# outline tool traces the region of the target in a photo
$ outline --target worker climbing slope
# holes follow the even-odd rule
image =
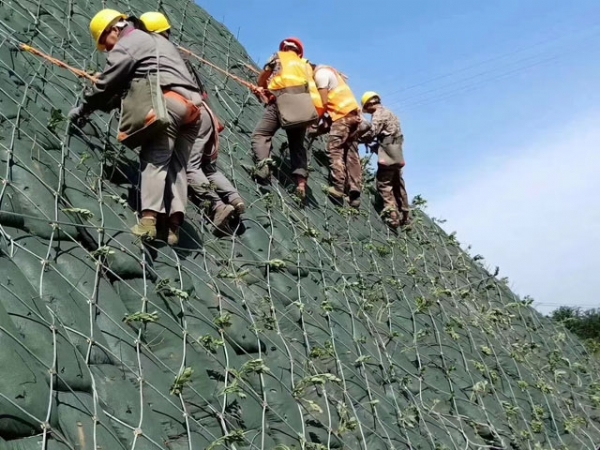
[[[209,201],[212,219],[216,228],[223,230],[228,228],[230,219],[238,217],[245,212],[245,205],[239,193],[232,184],[216,167],[219,150],[219,133],[223,128],[208,103],[208,96],[201,79],[185,53],[181,55],[199,85],[203,99],[201,107],[201,122],[199,132],[192,148],[187,167],[187,178],[189,186],[196,197],[202,201]],[[158,33],[169,39],[171,26],[166,17],[161,12],[146,12],[140,18],[150,32]]]
[[[350,206],[359,208],[362,185],[362,169],[358,149],[358,141],[359,125],[362,120],[359,105],[347,83],[337,70],[331,67],[323,65],[317,65],[314,70],[314,79],[331,125],[327,147],[330,161],[330,186],[328,191],[331,198],[343,203],[344,195],[348,196]]]
[[[258,79],[260,90],[259,95],[267,105],[262,119],[254,130],[251,141],[255,163],[255,177],[259,182],[268,183],[270,179],[270,168],[267,162],[272,150],[272,139],[279,128],[285,129],[288,138],[291,168],[295,183],[297,195],[303,199],[306,195],[308,172],[307,154],[304,142],[307,127],[318,120],[318,115],[310,89],[310,69],[306,61],[302,59],[304,54],[303,44],[298,39],[288,38],[280,43],[279,50],[266,64]]]
[[[398,117],[390,110],[382,105],[380,97],[376,92],[368,91],[363,94],[361,101],[364,112],[372,115],[371,128],[362,135],[360,141],[367,144],[372,151],[378,154],[377,188],[384,202],[384,208],[382,212],[382,217],[389,218],[388,224],[394,229],[408,224],[410,220],[410,210],[406,188],[402,173],[405,162],[403,155],[403,144],[404,138]]]
[[[178,244],[180,227],[183,222],[187,200],[187,183],[185,170],[191,149],[199,128],[200,107],[202,100],[199,89],[176,48],[164,37],[147,33],[140,20],[111,9],[104,9],[97,13],[90,22],[90,32],[99,50],[108,52],[106,66],[89,92],[85,93],[83,102],[69,112],[69,118],[75,122],[96,110],[107,111],[115,107],[114,100],[126,92],[121,103],[121,117],[119,127],[119,141],[132,148],[141,145],[140,158],[141,180],[141,220],[131,229],[135,235],[153,238],[157,235],[157,214],[168,214],[168,244],[173,245]]]

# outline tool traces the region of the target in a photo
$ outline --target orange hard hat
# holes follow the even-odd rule
[[[300,58],[301,57],[303,57],[304,53],[304,46],[301,40],[297,38],[293,37],[292,37],[284,39],[280,44],[279,49],[281,51],[286,47],[294,47],[298,50]]]

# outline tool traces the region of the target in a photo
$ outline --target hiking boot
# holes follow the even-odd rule
[[[353,207],[353,208],[357,209],[360,207],[361,203],[361,202],[360,198],[354,198],[349,201],[349,206]]]
[[[328,195],[333,198],[338,199],[343,199],[344,197],[344,193],[337,190],[335,187],[331,186],[327,189],[327,191]]]
[[[169,227],[168,235],[167,240],[168,245],[173,246],[177,245],[179,242],[179,235],[180,227],[178,226],[176,227]]]
[[[406,226],[410,226],[412,221],[409,211],[403,211],[402,213],[402,217],[400,221],[400,225],[404,227]]]
[[[236,213],[239,217],[245,213],[245,207],[246,209],[244,202],[241,198],[236,198],[229,204],[234,207]]]
[[[307,182],[307,178],[299,175],[295,177],[296,181],[296,195],[303,201],[306,197]]]
[[[332,202],[333,204],[341,207],[344,203],[344,193],[340,191],[338,191],[335,187],[331,186],[327,189],[327,194],[329,198]]]
[[[351,192],[349,195],[349,206],[353,207],[354,208],[359,208],[361,203],[360,196],[360,192]]]
[[[157,233],[155,239],[166,241],[167,240],[167,236],[169,225],[169,219],[166,213],[158,213],[156,219],[156,225]]]
[[[156,218],[152,217],[142,217],[139,221],[139,223],[135,225],[131,228],[132,233],[136,236],[143,237],[147,237],[151,239],[155,238],[157,234],[156,222]]]
[[[391,211],[389,215],[389,217],[386,221],[391,228],[396,229],[400,226],[400,217],[397,211]]]
[[[253,174],[256,181],[261,184],[268,184],[270,181],[271,173],[270,168],[267,164],[263,164],[259,169],[260,162],[254,169],[254,170]]]
[[[223,225],[227,225],[228,221],[235,212],[234,206],[230,205],[220,205],[216,210],[214,215],[213,222],[215,227],[219,229],[223,229]]]

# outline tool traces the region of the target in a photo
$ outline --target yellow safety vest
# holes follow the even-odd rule
[[[338,82],[338,86],[328,92],[328,96],[326,108],[329,115],[334,122],[346,116],[351,112],[360,109],[359,105],[350,88],[346,82],[334,68],[327,66],[318,66],[314,73],[323,68],[331,69],[334,72]]]
[[[303,59],[306,63],[307,70],[310,76],[309,81],[309,91],[314,105],[320,118],[322,116],[326,110],[323,104],[321,96],[317,88],[316,84],[314,80],[314,74],[312,68],[306,59]]]
[[[281,67],[281,69],[278,74],[274,75],[269,82],[268,87],[269,91],[274,91],[291,87],[304,86],[309,83],[308,74],[306,68],[306,64],[294,51],[287,51],[283,52],[278,52],[278,56]]]

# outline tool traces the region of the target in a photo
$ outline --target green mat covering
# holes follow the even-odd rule
[[[136,14],[160,8],[174,24],[174,41],[240,77],[253,82],[250,57],[229,31],[193,3],[173,0],[116,2],[3,0],[0,7],[0,450],[236,449],[596,449],[600,444],[600,365],[571,334],[555,326],[519,298],[424,213],[424,201],[416,199],[414,229],[395,235],[380,220],[371,179],[367,184],[360,211],[332,206],[323,191],[327,173],[323,137],[313,144],[308,205],[300,209],[294,197],[286,146],[280,134],[275,141],[276,182],[270,188],[259,188],[251,179],[250,135],[263,110],[249,90],[207,66],[197,65],[208,84],[212,104],[226,126],[218,166],[236,185],[248,206],[243,228],[234,236],[218,240],[199,207],[191,205],[178,249],[159,242],[145,246],[129,233],[138,196],[136,154],[116,144],[116,116],[97,113],[81,133],[69,133],[64,116],[77,102],[86,82],[15,46],[22,41],[89,73],[102,69],[105,57],[94,50],[88,31],[89,18],[104,6]]]

